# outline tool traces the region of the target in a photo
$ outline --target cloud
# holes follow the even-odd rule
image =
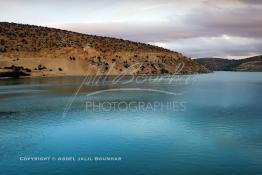
[[[254,39],[240,37],[236,37],[225,35],[221,35],[223,36],[215,37],[203,37],[184,39],[180,39],[172,42],[162,43],[161,44],[167,48],[179,51],[190,57],[196,58],[199,57],[233,57],[240,58],[261,53],[262,45],[262,41]],[[157,45],[159,44],[157,43],[152,43]]]
[[[171,41],[175,39],[185,38],[189,38],[198,36],[198,34],[194,32],[191,32],[187,30],[186,26],[177,26],[173,23],[169,22],[163,22],[159,21],[159,22],[117,22],[101,23],[103,22],[97,23],[77,23],[58,25],[53,26],[83,33],[92,34],[103,36],[109,36],[127,39],[135,41],[150,42],[164,42]]]
[[[240,2],[236,0],[218,1],[210,0],[208,1],[203,1],[202,5],[187,12],[182,15],[178,15],[176,11],[161,20],[154,19],[153,22],[150,18],[147,20],[135,20],[115,21],[76,23],[69,23],[58,26],[60,27],[84,33],[112,36],[147,42],[160,42],[183,38],[208,37],[220,36],[224,34],[239,37],[262,38],[262,8],[246,6],[239,8],[217,8],[204,4],[213,2],[216,3],[225,1],[221,4],[224,6],[233,2]],[[157,3],[153,0],[148,0],[144,2],[155,2],[150,6],[143,6],[139,8],[149,9],[151,10],[159,6],[168,4],[168,0],[161,3]],[[175,4],[171,3],[172,8],[175,9]]]
[[[239,0],[239,1],[244,3],[253,5],[262,4],[262,1],[260,0]]]
[[[153,22],[149,21],[141,22],[108,22],[86,23],[73,23],[69,24],[55,25],[57,27],[80,32],[84,33],[100,35],[117,37],[136,41],[151,42],[157,42],[170,41],[178,39],[183,39],[199,37],[209,37],[220,36],[225,34],[238,37],[261,38],[262,36],[262,18],[259,18],[259,12],[256,17],[254,14],[249,16],[245,15],[229,15],[210,12],[205,13],[207,14],[193,14],[185,17],[183,22],[168,20],[170,21],[159,21]],[[210,17],[207,20],[206,15]]]
[[[235,9],[236,8],[240,8],[248,6],[256,6],[262,4],[261,0],[218,0],[220,1],[216,0],[207,0],[203,2],[207,5],[208,5],[219,8],[231,8]]]
[[[157,44],[172,49],[180,51],[187,55],[195,57],[213,56],[217,55],[232,56],[248,55],[251,53],[261,53],[262,25],[262,0],[256,0],[160,0],[127,0],[123,1],[115,0],[108,0],[86,1],[82,0],[68,1],[59,0],[55,1],[48,0],[44,1],[22,0],[11,0],[9,1],[0,1],[0,5],[1,9],[0,13],[2,20],[16,22],[42,25],[61,28],[84,33],[121,38],[137,41]],[[225,40],[225,35],[232,40]]]
[[[213,36],[217,35],[226,34],[234,36],[248,37],[255,38],[262,38],[262,9],[252,8],[245,8],[240,10],[236,9],[224,10],[226,9],[208,9],[204,11],[198,12],[194,12],[186,17],[184,20],[187,25],[193,27],[194,31],[198,31],[200,35],[207,35],[205,36],[213,35]]]

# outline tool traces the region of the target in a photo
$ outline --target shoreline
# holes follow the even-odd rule
[[[78,74],[70,75],[71,74],[63,75],[44,75],[46,76],[39,75],[31,76],[33,75],[28,76],[10,77],[0,77],[0,81],[2,79],[17,79],[34,78],[52,78],[69,77],[97,77],[95,76],[104,77],[117,77],[119,76],[124,77],[128,77],[132,76],[137,77],[139,76],[144,77],[160,77],[158,76],[165,77],[182,76],[193,75],[208,74],[216,72],[214,71],[210,72],[200,73],[197,72],[195,73],[179,74],[125,74],[112,74],[108,75],[102,74],[93,74],[85,75],[81,74],[77,75]]]

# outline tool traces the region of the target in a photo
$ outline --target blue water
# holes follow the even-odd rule
[[[262,73],[216,72],[211,74],[194,75],[186,83],[185,81],[168,83],[168,79],[163,79],[160,83],[147,81],[139,84],[135,82],[118,84],[113,84],[109,81],[93,85],[81,84],[85,77],[33,78],[0,80],[0,175],[19,174],[23,175],[38,174],[105,174],[110,175],[114,174],[129,175],[141,174],[160,175],[189,175],[193,174],[210,175],[236,174],[241,175],[258,175],[262,173]],[[142,101],[149,104],[158,101],[166,105],[170,100],[180,103],[179,110],[162,110],[158,108],[151,110],[127,110],[122,106],[114,110],[93,110],[85,105],[87,101],[103,102],[123,102]],[[48,156],[56,158],[64,156],[77,158],[82,157],[122,157],[119,161],[61,161],[55,160],[46,161],[28,160],[19,160],[25,157],[48,157]],[[92,96],[86,95],[104,89],[133,88],[161,90],[162,91],[124,90],[103,92]]]

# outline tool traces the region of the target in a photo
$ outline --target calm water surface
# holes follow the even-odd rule
[[[44,78],[8,79],[0,81],[0,175],[19,174],[23,175],[36,174],[110,174],[133,175],[137,174],[182,175],[200,174],[205,175],[215,174],[262,175],[262,73],[249,73],[217,72],[212,74],[196,75],[187,83],[169,82],[164,79],[159,83],[147,81],[141,84],[134,83],[113,85],[108,81],[94,86],[83,85],[79,88],[84,77]],[[110,111],[92,110],[86,107],[87,100],[117,102],[143,101],[149,103],[157,101],[165,102],[174,101],[183,103],[183,109],[175,111],[157,109],[148,111],[140,110],[131,111],[119,109]],[[20,157],[30,157],[39,156],[50,156],[54,157],[65,156],[83,157],[84,156],[121,157],[122,161],[21,161]],[[180,94],[176,96],[167,93],[147,91],[111,91],[98,94],[89,97],[85,95],[100,90],[114,88],[127,88],[135,88],[153,89]]]

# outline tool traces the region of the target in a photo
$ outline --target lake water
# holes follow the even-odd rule
[[[109,80],[99,81],[98,85],[83,83],[84,77],[5,79],[0,80],[0,175],[18,174],[22,175],[37,174],[106,174],[137,175],[135,174],[184,175],[199,174],[204,175],[219,174],[258,175],[262,173],[262,73],[217,72],[210,74],[195,75],[188,78],[170,82],[170,78],[164,78],[159,82],[149,81],[139,82],[122,80],[115,85]],[[101,101],[110,104],[119,104],[115,107],[97,108]],[[51,160],[33,160],[33,158],[50,157]],[[69,161],[61,161],[59,157],[68,157]],[[117,157],[119,160],[105,160],[109,157]],[[171,102],[175,102],[176,108],[170,107]],[[85,157],[93,160],[77,160]],[[75,162],[69,159],[74,156]],[[100,160],[94,160],[97,156]]]

